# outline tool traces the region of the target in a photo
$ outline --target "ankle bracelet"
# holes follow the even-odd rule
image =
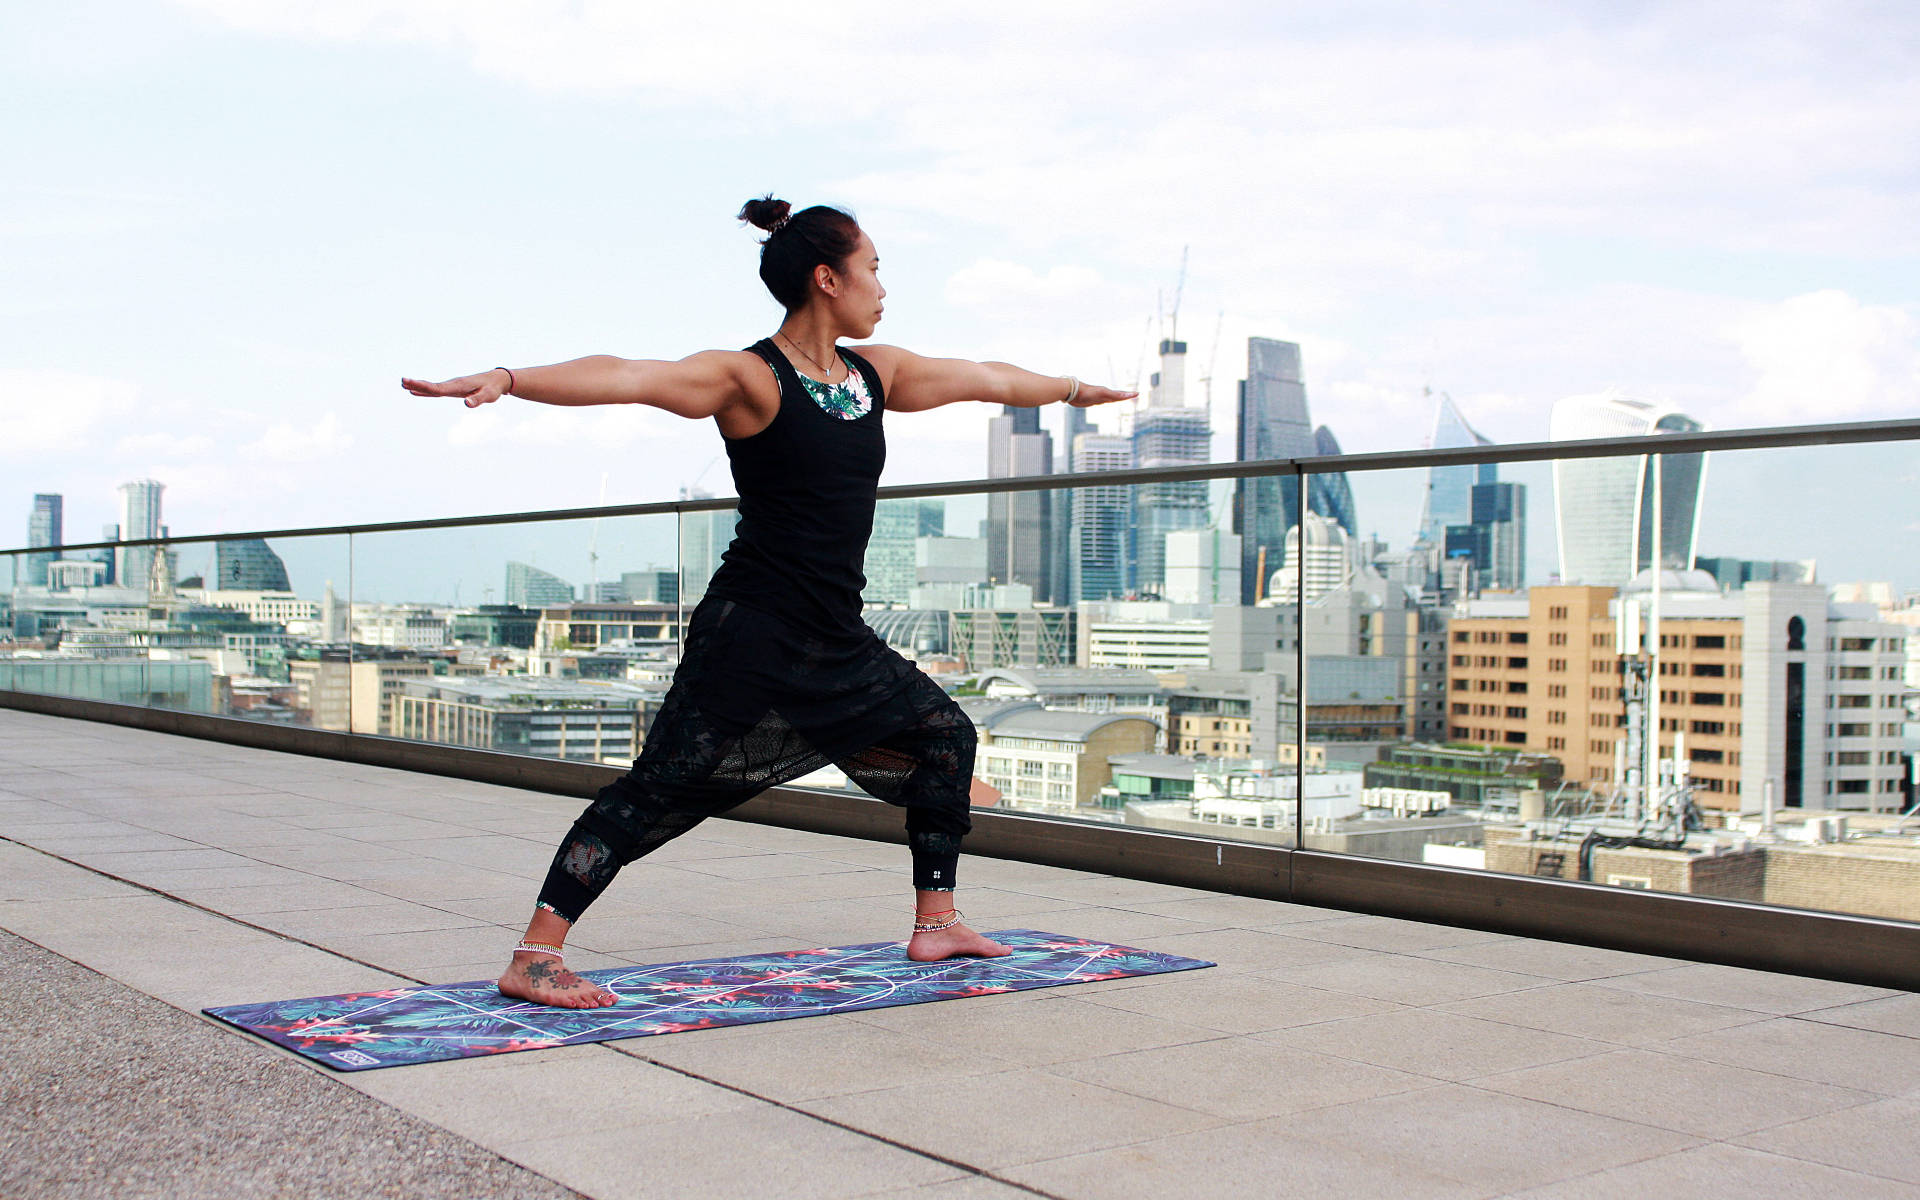
[[[554,945],[524,941],[514,947],[514,953],[529,952],[552,955],[564,963],[564,954],[562,948]]]
[[[948,910],[944,912],[916,916],[913,928],[915,934],[940,932],[960,924],[964,916],[957,910]]]

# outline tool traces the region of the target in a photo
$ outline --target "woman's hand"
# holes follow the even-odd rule
[[[1138,392],[1124,391],[1082,382],[1070,402],[1072,406],[1082,408],[1134,398]]]
[[[413,395],[425,397],[462,398],[467,408],[475,408],[500,398],[511,385],[511,374],[506,368],[495,368],[485,372],[436,383],[408,378],[401,379],[403,387]]]

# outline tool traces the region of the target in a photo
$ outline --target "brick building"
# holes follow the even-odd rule
[[[1684,585],[1664,595],[1659,648],[1660,745],[1667,758],[1682,740],[1697,802],[1704,808],[1757,809],[1769,780],[1782,806],[1875,810],[1895,807],[1904,795],[1900,761],[1906,629],[1878,620],[1870,607],[1832,604],[1818,585],[1758,583],[1732,594],[1690,588]],[[1612,587],[1538,587],[1525,594],[1467,602],[1449,628],[1448,718],[1451,740],[1549,753],[1564,762],[1566,778],[1604,790],[1618,783],[1616,757],[1628,732],[1625,661],[1616,649],[1618,598]]]

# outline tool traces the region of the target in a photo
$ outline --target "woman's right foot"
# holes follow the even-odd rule
[[[606,1007],[618,1003],[618,996],[564,967],[561,960],[551,955],[516,951],[507,969],[497,982],[498,992],[509,998],[550,1006],[581,1009]]]

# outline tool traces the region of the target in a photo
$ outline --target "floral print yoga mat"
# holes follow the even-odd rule
[[[204,1012],[337,1070],[352,1071],[943,1000],[1209,967],[1213,962],[1032,930],[1014,929],[988,934],[1014,950],[1008,957],[917,963],[907,959],[901,941],[585,971],[581,973],[621,997],[617,1005],[588,1010],[560,1009],[510,1000],[497,993],[491,980],[208,1008]]]

